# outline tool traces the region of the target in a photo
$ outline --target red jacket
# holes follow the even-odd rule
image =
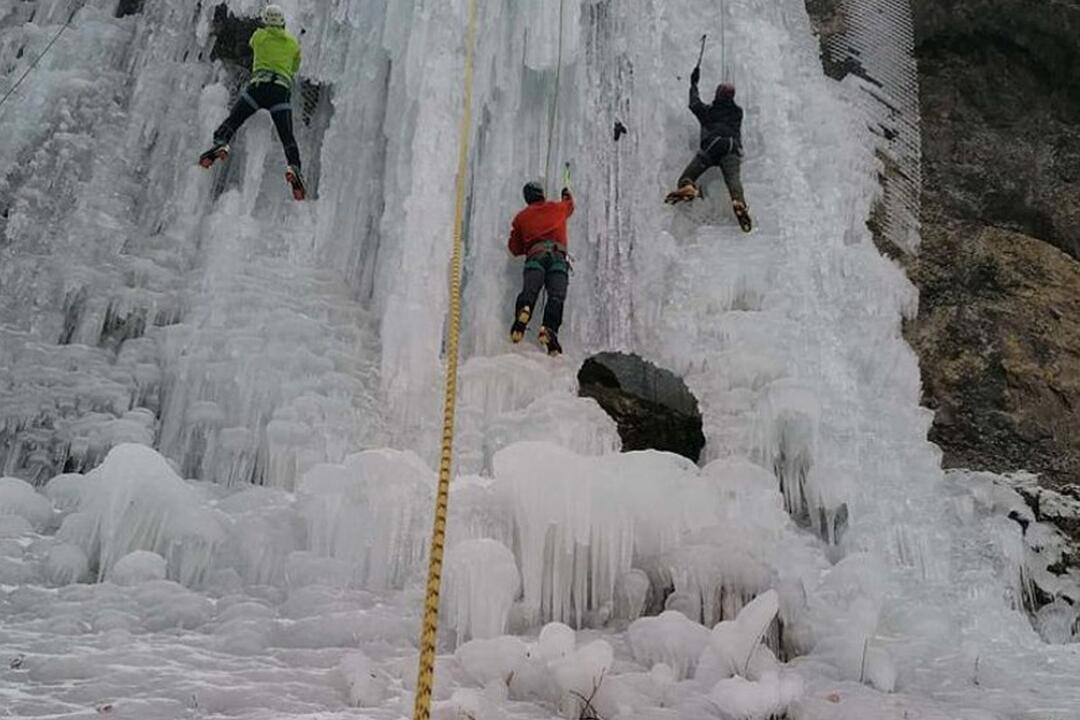
[[[530,256],[543,252],[542,240],[549,240],[555,242],[566,252],[567,245],[566,221],[573,214],[575,206],[572,196],[568,194],[560,201],[545,201],[532,203],[520,211],[514,218],[508,244],[509,251],[515,256],[526,255]]]

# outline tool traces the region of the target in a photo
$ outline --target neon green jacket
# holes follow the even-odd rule
[[[291,87],[294,78],[301,64],[300,46],[297,38],[283,28],[273,27],[265,27],[254,31],[248,43],[254,53],[253,75],[257,75],[260,71],[269,71],[287,80],[287,86]]]

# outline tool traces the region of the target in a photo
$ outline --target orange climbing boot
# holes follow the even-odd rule
[[[674,205],[683,202],[689,202],[701,196],[699,189],[693,181],[687,180],[683,180],[678,189],[669,193],[665,199],[665,203]]]
[[[752,229],[752,221],[746,203],[740,200],[732,200],[733,211],[743,232],[750,232]]]
[[[205,169],[210,169],[216,161],[223,161],[228,158],[230,151],[230,146],[226,143],[218,143],[216,142],[212,148],[200,155],[198,164]]]
[[[556,357],[562,354],[562,347],[558,340],[557,333],[546,327],[541,327],[538,336],[538,343],[545,348],[549,356]]]

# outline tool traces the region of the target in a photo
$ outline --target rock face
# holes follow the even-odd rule
[[[930,439],[943,448],[947,465],[1006,472],[1021,469],[1039,473],[1051,487],[1080,479],[1080,264],[1054,247],[1032,237],[984,225],[951,222],[924,227],[921,257],[910,263],[909,272],[921,289],[920,317],[909,326],[908,337],[921,356],[925,403],[937,412]]]
[[[578,374],[579,396],[593,398],[616,422],[624,451],[654,449],[677,453],[697,462],[705,442],[700,413],[695,398],[675,375],[635,356],[618,353],[602,353],[586,360]]]
[[[1012,229],[1060,248],[1074,258],[1080,258],[1080,72],[1080,42],[1080,0],[1033,4],[1024,0],[966,0],[944,3],[933,0],[913,0],[924,128],[924,182],[927,219],[932,228],[947,219]]]
[[[1080,481],[1080,71],[1080,0],[1034,3],[1024,0],[911,0],[919,70],[923,160],[922,241],[919,255],[898,257],[920,290],[920,313],[907,327],[907,337],[920,356],[925,404],[937,412],[930,439],[943,448],[945,465],[1007,473],[1022,469],[1038,473],[1041,486],[1069,495]],[[849,0],[806,0],[808,10],[821,39],[823,66],[832,78],[862,72],[857,60],[844,56]],[[1045,517],[1080,542],[1080,526],[1073,518]],[[1030,489],[1023,494],[1038,515],[1043,510]]]
[[[920,75],[923,151],[922,245],[919,255],[899,258],[920,290],[920,314],[907,328],[909,340],[921,357],[925,404],[937,412],[930,438],[944,449],[946,465],[1007,472],[1023,469],[1038,473],[1049,487],[1080,482],[1080,195],[1080,42],[1080,0],[1036,4],[1019,0],[912,0]],[[860,71],[858,63],[835,52],[845,45],[830,40],[845,33],[847,0],[807,0],[807,6],[822,41],[824,67],[833,78]]]
[[[1050,487],[1080,481],[1080,237],[1080,73],[1080,43],[1080,0],[1036,4],[1015,0],[962,0],[950,3],[914,0],[917,52],[920,64],[924,162],[923,243],[919,257],[905,262],[921,293],[919,317],[909,326],[909,338],[921,356],[925,403],[937,412],[931,439],[944,448],[946,464],[1008,472],[1023,469],[1039,473]]]

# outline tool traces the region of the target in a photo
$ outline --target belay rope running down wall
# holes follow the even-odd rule
[[[544,188],[549,197],[554,195],[549,183],[551,176],[551,167],[554,139],[554,132],[556,124],[560,90],[561,72],[563,57],[565,0],[560,0],[559,9],[559,15],[558,48],[554,90],[549,116],[547,139],[547,148],[544,169]]]
[[[544,168],[543,185],[545,193],[548,197],[555,197],[554,188],[550,185],[554,138],[557,119],[560,92],[561,70],[563,62],[564,48],[564,32],[565,0],[560,0],[559,4],[557,61],[553,95],[548,119],[547,145]],[[562,176],[562,186],[570,188],[570,162],[566,162]],[[546,287],[542,291],[542,303],[546,308],[547,296]],[[568,259],[572,267],[573,260],[567,252]],[[534,310],[541,311],[539,302]]]
[[[469,0],[464,76],[464,104],[459,143],[450,285],[450,301],[443,420],[438,485],[420,644],[420,654],[414,708],[414,720],[430,720],[439,609],[452,463],[461,317],[463,234],[468,152],[472,126],[473,73],[476,29],[476,0]],[[560,0],[558,54],[554,93],[549,118],[544,183],[546,191],[550,176],[563,54],[565,0]],[[562,178],[565,187],[570,186],[570,163],[566,162]]]
[[[467,166],[472,121],[473,71],[476,25],[476,0],[469,0],[466,41],[466,54],[463,81],[464,88],[463,113],[459,139],[449,297],[449,320],[443,420],[437,495],[430,550],[430,557],[420,644],[420,654],[414,708],[414,720],[428,720],[431,710],[440,590],[446,531],[453,448],[461,316],[463,237]]]
[[[0,109],[15,92],[26,78],[37,66],[40,62],[49,52],[59,39],[61,35],[71,24],[76,15],[82,8],[85,4],[86,0],[83,1],[70,14],[54,35],[41,53],[36,57],[22,74],[0,99]]]

